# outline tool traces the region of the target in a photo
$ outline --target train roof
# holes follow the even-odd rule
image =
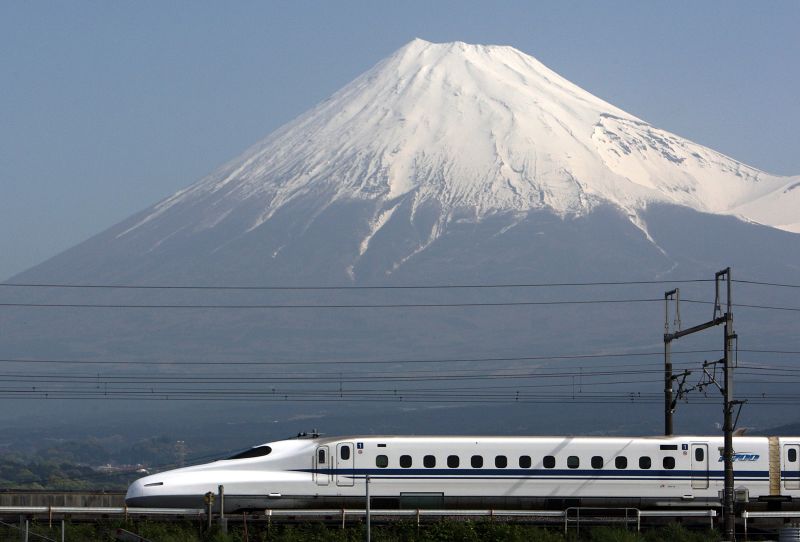
[[[346,435],[330,436],[324,435],[295,437],[301,439],[307,439],[316,443],[323,444],[347,441],[396,441],[437,442],[448,441],[452,442],[475,441],[519,441],[542,440],[562,440],[566,439],[594,441],[626,441],[635,440],[658,441],[675,441],[698,440],[705,441],[723,439],[722,435],[677,435],[669,436],[659,435],[637,436],[624,436],[614,435],[606,436],[594,435],[590,436],[580,435],[515,435],[511,436],[505,435],[365,435]],[[764,436],[751,436],[736,436],[736,440],[768,438]]]

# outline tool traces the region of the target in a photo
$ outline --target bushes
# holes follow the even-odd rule
[[[376,542],[611,542],[717,542],[721,538],[716,532],[690,530],[678,524],[640,532],[617,527],[582,527],[579,536],[573,527],[565,537],[563,527],[545,527],[485,520],[471,521],[458,521],[447,520],[423,524],[419,528],[415,523],[403,522],[372,526],[372,540]],[[247,539],[242,524],[230,524],[229,534],[222,534],[216,527],[207,533],[200,522],[102,521],[94,523],[67,524],[65,539],[69,542],[113,541],[118,528],[126,529],[147,539],[162,542],[274,542],[362,542],[365,538],[365,524],[353,524],[344,529],[319,523],[296,525],[274,525],[269,528],[264,523],[248,523]],[[31,532],[56,540],[60,540],[60,520],[50,528],[46,522],[31,523]],[[0,540],[14,540],[20,537],[20,532],[11,527],[0,525]]]

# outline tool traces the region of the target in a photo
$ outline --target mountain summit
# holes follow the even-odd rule
[[[360,233],[359,255],[365,254],[374,235],[392,220],[415,220],[419,210],[434,207],[436,215],[417,250],[436,240],[453,220],[479,221],[492,213],[524,213],[533,209],[548,209],[562,216],[587,214],[599,205],[614,205],[646,233],[641,211],[652,203],[675,204],[703,212],[734,215],[746,220],[800,233],[800,177],[788,178],[766,174],[714,151],[654,127],[579,88],[532,58],[511,47],[472,45],[459,42],[438,45],[417,39],[404,46],[322,103],[281,128],[218,171],[155,206],[117,236],[127,237],[157,226],[164,214],[180,212],[189,222],[180,224],[181,231],[202,231],[230,223],[243,234],[261,227],[290,203],[303,202],[309,221],[333,203],[347,200],[368,202],[371,208]],[[408,206],[409,213],[396,213],[402,206]]]
[[[88,264],[98,280],[289,282],[383,281],[389,276],[415,278],[421,268],[409,269],[409,263],[437,259],[441,263],[423,272],[452,274],[460,264],[465,277],[480,276],[473,266],[512,259],[514,272],[523,277],[551,251],[570,246],[580,260],[615,235],[648,245],[643,249],[667,260],[649,262],[660,272],[678,267],[678,255],[655,236],[653,210],[665,206],[714,216],[731,215],[749,222],[800,234],[800,177],[772,176],[653,126],[575,86],[533,58],[511,47],[456,43],[436,44],[417,39],[406,45],[318,105],[282,127],[237,158],[200,181],[25,274],[30,279],[53,275],[83,282]],[[609,271],[620,263],[614,261],[627,248],[607,246]],[[588,226],[602,216],[618,225]],[[561,238],[572,227],[571,238]]]
[[[155,285],[155,289],[6,288],[3,315],[3,353],[8,359],[131,361],[107,373],[127,379],[160,370],[169,384],[121,384],[137,401],[113,420],[180,420],[206,424],[210,413],[226,419],[313,420],[332,431],[332,412],[348,427],[363,427],[374,433],[455,431],[471,433],[480,421],[493,428],[515,408],[521,424],[505,424],[506,430],[533,434],[544,430],[543,421],[566,421],[563,404],[508,402],[499,410],[411,415],[415,395],[440,385],[471,397],[482,386],[509,399],[511,390],[568,389],[567,379],[533,383],[531,369],[543,365],[582,375],[585,353],[626,353],[597,363],[660,370],[661,357],[626,357],[660,349],[665,313],[659,297],[671,280],[711,276],[722,267],[733,266],[737,279],[796,284],[800,256],[800,178],[775,177],[652,126],[573,85],[532,58],[510,47],[429,43],[417,39],[208,177],[13,279],[21,284]],[[781,311],[745,310],[746,306],[792,307],[784,290],[736,284],[737,328],[751,348],[791,351],[797,325]],[[182,409],[154,399],[181,396],[186,373],[222,383],[253,381],[255,393],[241,396],[242,419],[213,400]],[[366,392],[397,385],[413,369],[401,360],[442,360],[456,365],[428,365],[422,378],[387,400],[347,404],[341,389]],[[611,429],[624,416],[601,405],[603,392],[587,391],[587,402],[570,431]],[[475,381],[460,369],[497,372],[518,368],[513,385]],[[277,401],[276,392],[327,390],[331,403]],[[711,299],[710,284],[681,281],[683,301]],[[701,302],[681,307],[686,322],[706,321],[712,309]],[[645,419],[658,419],[660,403],[633,407]],[[642,380],[637,388],[656,397],[663,382]],[[69,407],[48,398],[43,409],[56,409],[60,425]],[[464,288],[464,286],[550,285],[546,288]],[[88,419],[105,413],[73,416],[80,427],[92,426]],[[26,306],[33,300],[46,305],[67,305],[49,310]],[[360,381],[363,370],[387,378]],[[352,362],[382,363],[380,371],[367,365],[353,367]],[[100,390],[100,373],[88,383],[92,390]],[[447,284],[456,288],[398,288]],[[17,408],[7,413],[19,424]],[[44,377],[30,381],[39,390]]]

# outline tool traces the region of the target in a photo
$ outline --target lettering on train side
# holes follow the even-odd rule
[[[752,462],[756,461],[760,458],[760,454],[745,452],[743,453],[734,453],[733,457],[733,461],[746,462]],[[720,455],[718,462],[724,462],[724,456]]]

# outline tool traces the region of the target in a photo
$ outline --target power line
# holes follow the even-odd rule
[[[367,360],[330,360],[296,361],[196,361],[189,362],[167,361],[107,360],[84,360],[53,358],[49,359],[13,358],[0,358],[0,362],[10,363],[55,364],[117,365],[121,364],[140,365],[212,366],[217,365],[271,366],[292,365],[331,365],[432,364],[488,362],[535,361],[549,361],[656,356],[663,356],[663,352],[656,351],[652,352],[612,352],[577,354],[534,356],[467,358],[421,359]],[[718,352],[718,350],[686,350],[673,352],[673,354],[689,354]],[[738,350],[743,353],[747,350]]]
[[[0,283],[0,287],[15,288],[85,289],[152,290],[188,290],[247,291],[338,291],[361,290],[426,290],[471,289],[532,288],[617,286],[638,285],[683,284],[713,282],[713,279],[677,279],[673,280],[647,280],[563,282],[521,283],[407,285],[334,285],[324,286],[320,285],[300,286],[285,285],[271,286],[245,285],[166,285],[110,284],[90,283],[86,284],[68,283]],[[731,282],[752,285],[800,289],[800,284],[796,284],[740,279],[736,279]]]
[[[45,288],[78,289],[186,290],[253,291],[313,291],[382,290],[421,290],[444,289],[488,289],[511,288],[578,287],[665,284],[677,284],[709,282],[713,279],[686,279],[684,280],[649,280],[627,281],[607,281],[548,283],[515,283],[493,284],[450,284],[428,285],[357,285],[311,286],[254,286],[234,285],[230,286],[216,285],[129,285],[95,284],[41,283],[0,283],[0,287]]]
[[[43,384],[57,384],[68,385],[72,388],[58,387],[62,391],[69,389],[95,390],[102,389],[103,393],[136,390],[152,393],[169,393],[175,390],[190,391],[194,393],[227,391],[231,393],[248,393],[252,391],[245,387],[226,388],[221,386],[241,384],[258,387],[256,392],[265,393],[264,385],[274,385],[267,390],[270,394],[295,393],[305,389],[285,386],[295,384],[319,386],[348,384],[348,392],[390,392],[399,393],[420,392],[424,393],[464,391],[517,390],[544,388],[569,388],[582,390],[584,386],[590,386],[592,391],[605,386],[617,387],[623,384],[654,384],[662,381],[658,378],[647,378],[648,374],[659,371],[645,371],[641,374],[634,371],[623,371],[618,373],[581,374],[581,380],[575,380],[576,374],[543,375],[539,374],[479,375],[467,378],[449,375],[434,379],[419,377],[401,380],[380,378],[360,380],[324,380],[314,379],[272,380],[265,378],[194,379],[190,380],[128,377],[120,379],[112,377],[99,380],[92,376],[34,375],[1,375],[7,384],[16,383],[21,384],[30,383],[36,386],[20,386],[3,389],[7,391],[39,391]],[[758,372],[743,371],[742,374],[761,377],[757,380],[745,380],[744,383],[778,385],[795,384],[799,381],[779,377],[797,375],[773,374],[764,375]],[[452,386],[442,387],[419,387],[418,382],[431,383],[464,381],[514,381],[513,385]],[[571,380],[567,382],[552,382],[532,384],[520,383],[524,380],[540,381],[549,379]],[[341,394],[344,390],[315,387],[310,390],[316,392],[326,391],[335,395]],[[374,387],[376,383],[401,384],[390,388]],[[618,378],[623,375],[646,377],[624,380]],[[352,386],[358,384],[371,384],[367,389]],[[617,376],[612,380],[598,379],[606,376]],[[414,388],[402,387],[403,384],[413,384]],[[181,386],[177,387],[153,387],[156,385]],[[214,383],[216,387],[199,387]]]
[[[579,378],[586,379],[586,383],[599,384],[618,384],[627,382],[619,380],[606,382],[594,380],[594,378],[612,376],[644,376],[650,374],[660,374],[657,370],[629,371],[607,371],[592,373],[583,372],[553,374],[543,373],[489,374],[454,375],[450,374],[441,375],[373,377],[369,376],[360,378],[350,377],[339,379],[327,377],[323,378],[313,377],[309,378],[260,376],[224,377],[218,375],[207,377],[120,376],[39,374],[4,374],[0,375],[4,382],[63,383],[76,384],[84,383],[92,386],[101,385],[145,384],[244,384],[253,385],[276,384],[334,384],[419,383],[465,381],[570,379]],[[654,382],[659,380],[636,380],[636,382]]]
[[[434,303],[398,303],[376,304],[233,304],[227,305],[189,304],[114,304],[80,303],[0,303],[0,306],[11,307],[40,308],[99,308],[122,309],[219,309],[230,310],[253,309],[358,309],[381,308],[451,308],[484,307],[531,306],[572,305],[611,304],[662,302],[657,298],[641,298],[635,299],[575,300],[541,301],[499,302]]]
[[[411,308],[463,308],[486,307],[541,306],[615,304],[627,304],[663,302],[661,298],[630,298],[624,299],[577,300],[536,301],[496,302],[425,303],[386,303],[364,304],[220,304],[216,305],[206,304],[123,304],[81,303],[24,303],[2,302],[0,307],[39,308],[147,309],[240,310],[303,309],[380,309]],[[773,306],[737,303],[732,306],[738,308],[800,312],[800,307]],[[689,299],[681,299],[684,303],[712,305],[715,302]]]
[[[781,354],[800,354],[800,351],[788,350],[775,350],[753,349],[738,349],[738,352],[757,353]]]
[[[800,284],[791,284],[783,283],[767,282],[747,280],[738,279],[740,280],[734,280],[731,282],[745,284],[767,286],[773,287],[792,288],[800,288]]]
[[[783,311],[800,312],[800,308],[796,307],[774,306],[757,305],[749,304],[732,304],[736,308],[742,308],[759,309],[768,310]]]
[[[185,362],[172,360],[153,361],[149,360],[88,360],[55,358],[43,359],[21,358],[0,358],[0,363],[25,364],[101,365],[164,366],[192,367],[197,366],[246,366],[343,365],[391,365],[414,364],[433,364],[528,361],[568,361],[572,360],[664,356],[662,351],[644,351],[642,352],[614,352],[534,356],[466,358],[412,359],[366,360],[317,360],[303,361],[297,360],[271,361],[242,361],[226,360]],[[739,353],[750,353],[788,355],[799,355],[800,351],[792,350],[738,349]],[[695,350],[672,351],[673,355],[707,354],[720,351],[716,349],[699,349]],[[616,367],[632,366],[640,368],[641,364],[624,365],[611,362],[609,365]],[[478,372],[484,369],[471,369]],[[470,369],[459,369],[464,372]]]
[[[349,391],[311,392],[305,393],[287,392],[272,394],[268,392],[197,392],[182,390],[160,391],[126,391],[122,392],[45,390],[0,390],[0,398],[55,400],[114,400],[185,401],[268,402],[322,402],[419,403],[497,403],[510,404],[514,403],[587,404],[626,404],[630,403],[661,404],[661,393],[624,392],[587,394],[589,393],[527,394],[516,393],[486,394],[466,393],[454,394],[405,391],[394,393],[370,393],[363,391]],[[770,394],[763,393],[743,396],[750,404],[778,405],[795,405],[800,398],[799,394]],[[694,404],[717,405],[715,398],[697,397],[685,401]]]
[[[238,390],[243,392],[253,387],[259,392],[269,391],[272,395],[303,390],[295,385],[312,386],[314,391],[326,390],[335,394],[343,393],[344,388],[334,386],[346,384],[349,391],[416,392],[514,390],[545,388],[569,388],[582,390],[586,386],[595,391],[601,387],[618,387],[624,384],[656,384],[662,380],[655,378],[619,379],[599,379],[600,375],[593,375],[576,381],[572,376],[548,377],[557,381],[541,382],[549,378],[537,375],[517,376],[511,375],[500,378],[469,379],[449,378],[433,381],[422,379],[397,382],[391,380],[327,382],[312,381],[250,382],[243,380],[227,380],[222,382],[138,380],[96,382],[91,379],[31,378],[5,379],[5,384],[18,384],[5,390],[26,391],[41,390],[43,385],[61,385],[58,390],[73,389],[112,391],[116,392],[130,389],[143,390],[149,393],[162,393],[173,389],[188,390],[195,392],[228,390],[234,393]],[[777,385],[796,384],[797,380],[788,380],[781,377],[798,375],[768,375],[764,377],[757,373],[743,373],[761,378],[743,381],[744,383]],[[442,387],[442,383],[458,382],[463,380],[485,382],[491,380],[514,384],[455,385]],[[388,384],[396,384],[389,388],[376,386]],[[359,387],[359,384],[369,384],[369,388]],[[419,382],[424,382],[428,386],[420,387]],[[542,383],[522,383],[529,380]],[[223,386],[246,385],[229,388]],[[209,383],[218,387],[208,388]],[[167,388],[163,385],[180,386]],[[429,386],[435,382],[439,387]]]
[[[800,312],[800,307],[771,306],[754,304],[731,303],[733,308],[737,308],[760,309],[765,310],[788,311],[795,311]],[[681,302],[696,304],[715,305],[716,302],[688,299],[681,299]]]

